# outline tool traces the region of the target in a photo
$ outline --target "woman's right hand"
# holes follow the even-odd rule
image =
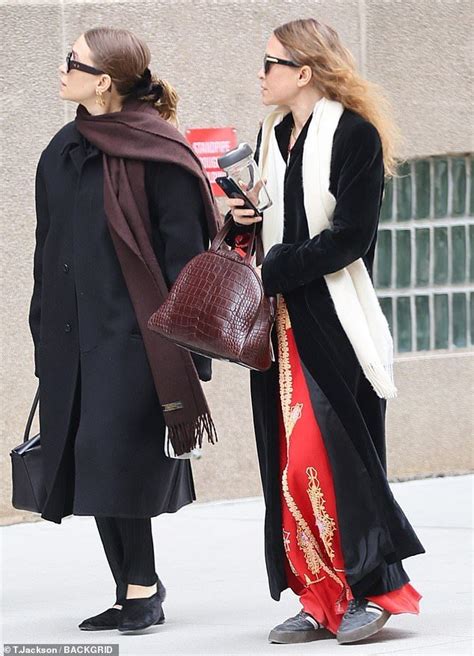
[[[261,216],[255,214],[254,210],[250,209],[238,209],[246,203],[243,199],[239,198],[234,199],[225,197],[226,202],[231,212],[234,221],[239,224],[246,225],[250,225],[254,223],[259,222],[263,219]]]
[[[244,209],[238,209],[246,202],[242,199],[232,199],[227,197],[226,200],[235,222],[245,225],[250,225],[257,222],[262,221],[262,216],[255,213],[254,210]],[[258,180],[254,187],[249,192],[243,182],[241,185],[243,189],[253,204],[257,206],[259,201],[259,193],[263,185],[263,180]]]

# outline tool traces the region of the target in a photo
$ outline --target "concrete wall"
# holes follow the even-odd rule
[[[254,142],[259,119],[264,116],[256,76],[270,32],[275,26],[292,18],[313,16],[334,26],[356,57],[365,76],[385,87],[394,105],[396,117],[406,137],[405,157],[473,151],[469,117],[471,98],[469,45],[470,0],[397,0],[245,1],[179,0],[108,2],[32,0],[0,3],[3,96],[0,111],[2,122],[2,282],[1,295],[2,351],[0,393],[2,416],[0,445],[2,450],[0,522],[9,523],[37,518],[11,509],[9,450],[22,439],[23,426],[36,388],[27,315],[32,286],[32,260],[35,224],[33,187],[35,166],[42,149],[66,120],[73,119],[75,108],[58,99],[57,68],[69,46],[83,30],[98,24],[131,27],[149,43],[153,54],[151,69],[174,84],[181,96],[181,128],[232,125],[237,128],[239,139]],[[472,465],[468,440],[473,426],[467,386],[472,379],[472,351],[400,356],[395,369],[401,395],[389,406],[388,437],[391,476],[400,477],[467,471]],[[209,499],[259,495],[260,491],[249,406],[248,373],[239,367],[216,363],[214,380],[206,386],[219,430],[220,444],[206,449],[205,456],[195,467],[199,499]]]

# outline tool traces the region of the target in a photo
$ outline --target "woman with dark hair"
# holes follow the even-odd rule
[[[41,154],[36,175],[37,228],[34,261],[34,286],[29,319],[35,347],[35,366],[40,385],[40,423],[46,497],[41,518],[58,523],[69,514],[94,516],[116,587],[115,605],[78,625],[81,630],[140,630],[164,621],[162,605],[166,592],[155,570],[151,517],[173,512],[196,499],[189,457],[205,436],[214,441],[214,429],[199,380],[211,380],[211,361],[173,346],[147,329],[147,321],[163,300],[181,269],[191,258],[206,249],[217,228],[218,215],[207,178],[195,154],[175,127],[177,95],[169,84],[152,76],[149,68],[150,52],[146,44],[126,29],[94,28],[78,37],[60,70],[60,98],[78,103],[76,119],[61,128]]]
[[[276,601],[288,586],[300,597],[302,611],[271,630],[269,641],[279,643],[307,642],[336,635],[339,643],[352,643],[378,633],[392,613],[418,613],[421,595],[411,586],[401,560],[425,551],[391,492],[386,475],[385,422],[386,399],[396,396],[392,367],[393,355],[392,339],[372,284],[372,268],[385,175],[395,174],[394,146],[398,132],[389,117],[388,104],[380,88],[359,76],[353,57],[331,27],[312,19],[294,21],[277,28],[270,37],[260,75],[263,104],[278,106],[264,121],[257,141],[259,165],[274,204],[259,217],[241,208],[242,200],[228,200],[235,222],[230,239],[244,245],[248,227],[257,222],[263,240],[262,284],[267,295],[278,297],[277,319],[273,336],[276,361],[268,372],[250,372],[255,431],[266,505],[265,552],[271,595]]]

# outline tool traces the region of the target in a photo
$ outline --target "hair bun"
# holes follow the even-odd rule
[[[130,90],[130,95],[138,98],[148,96],[152,96],[155,102],[160,99],[163,93],[163,86],[158,82],[153,81],[152,75],[150,69],[147,67],[143,73]]]
[[[150,86],[150,89],[147,95],[152,95],[155,102],[159,100],[162,97],[164,89],[161,83],[157,82],[152,82]]]
[[[152,81],[152,77],[150,69],[147,67],[143,73],[141,79],[148,84],[150,84]]]

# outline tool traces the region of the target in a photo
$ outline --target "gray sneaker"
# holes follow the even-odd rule
[[[322,639],[332,638],[335,636],[326,629],[316,620],[311,616],[302,610],[298,614],[273,628],[268,637],[269,643],[289,644],[310,642]]]
[[[344,615],[336,635],[339,644],[351,643],[365,639],[377,633],[385,624],[391,615],[388,611],[382,609],[374,605],[370,605],[367,600],[363,598],[351,600]],[[375,609],[378,613],[368,612],[367,608]]]

